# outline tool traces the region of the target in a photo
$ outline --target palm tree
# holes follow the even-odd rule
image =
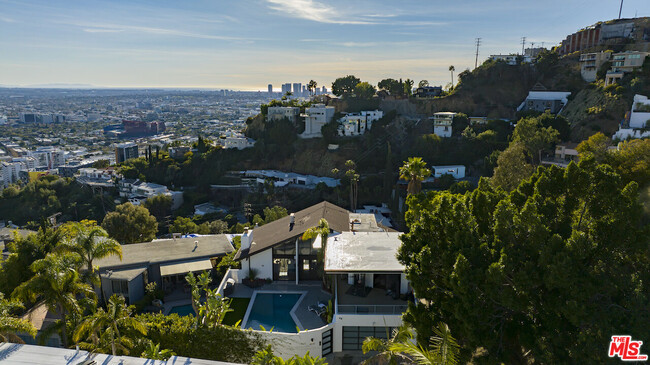
[[[207,271],[205,271],[196,278],[192,272],[187,274],[186,279],[191,288],[192,302],[192,306],[196,315],[196,326],[202,326],[213,327],[221,325],[227,313],[233,311],[230,307],[231,300],[223,297],[218,292],[218,288],[210,289],[209,285],[212,279]],[[206,298],[205,303],[200,302],[203,295]],[[202,295],[201,291],[205,292]]]
[[[353,213],[356,209],[358,193],[358,183],[360,180],[360,175],[356,173],[356,164],[351,160],[347,160],[345,164],[347,170],[345,176],[349,178],[350,182],[350,209]]]
[[[451,80],[452,88],[453,90],[454,82],[453,73],[455,70],[455,68],[452,64],[450,67],[449,65],[449,70],[451,73]]]
[[[317,82],[313,80],[310,80],[307,86],[310,92],[310,94],[313,94],[317,86]]]
[[[152,360],[159,360],[166,361],[171,357],[176,355],[172,350],[168,349],[160,350],[160,344],[155,344],[151,341],[148,341],[145,349],[141,355],[142,358],[146,358]]]
[[[320,237],[321,241],[321,247],[319,251],[317,257],[319,268],[320,273],[323,279],[323,283],[326,284],[326,278],[324,272],[324,256],[326,244],[330,231],[328,220],[321,218],[318,225],[314,227],[307,229],[303,234],[301,238],[304,242],[310,240]]]
[[[61,229],[63,233],[63,239],[57,248],[57,250],[77,253],[82,258],[82,265],[86,267],[86,274],[92,287],[98,282],[93,263],[94,260],[104,258],[113,255],[117,255],[122,260],[122,252],[120,244],[115,240],[110,238],[107,232],[93,221],[84,220],[80,222],[66,223]]]
[[[4,294],[0,291],[0,342],[6,342],[23,343],[24,341],[15,334],[18,333],[26,333],[35,338],[36,333],[36,329],[29,321],[21,318],[17,318],[10,315],[12,311],[23,308],[23,305],[17,300],[8,300],[4,298]]]
[[[33,277],[16,288],[11,295],[24,301],[36,302],[37,299],[42,299],[48,310],[58,313],[61,317],[61,321],[53,326],[60,326],[63,346],[67,347],[66,319],[69,314],[76,315],[82,311],[77,296],[82,295],[88,298],[94,298],[95,294],[90,285],[82,282],[77,270],[80,264],[80,259],[78,255],[71,253],[64,253],[58,254],[50,253],[43,259],[35,261],[29,268],[35,273]]]
[[[400,175],[400,179],[408,180],[409,181],[407,190],[408,194],[415,194],[421,191],[421,185],[422,181],[431,175],[431,171],[426,167],[426,163],[419,157],[410,157],[399,170]]]
[[[459,346],[453,337],[448,327],[445,323],[440,322],[437,326],[433,328],[434,335],[430,340],[430,346],[426,348],[411,341],[398,342],[391,345],[390,350],[406,354],[414,363],[422,365],[457,365],[459,362],[458,358],[459,352]]]
[[[399,359],[404,359],[405,356],[398,352],[392,350],[393,345],[399,343],[405,343],[412,340],[414,336],[412,328],[406,324],[404,324],[393,330],[392,337],[386,340],[373,337],[369,337],[364,340],[362,347],[363,353],[365,354],[370,351],[378,351],[379,353],[364,361],[363,364],[372,364],[375,360],[384,364],[384,359],[388,361],[388,364],[398,364]]]
[[[143,335],[147,334],[146,326],[140,321],[132,316],[133,306],[127,306],[124,297],[117,295],[112,295],[108,302],[107,310],[100,308],[92,315],[86,318],[77,328],[74,334],[73,338],[76,343],[83,338],[90,340],[90,343],[80,343],[80,345],[87,349],[103,351],[109,350],[107,347],[110,343],[110,351],[113,356],[117,356],[118,349],[124,354],[128,354],[130,349],[133,345],[133,340],[127,335],[129,331],[136,331]]]

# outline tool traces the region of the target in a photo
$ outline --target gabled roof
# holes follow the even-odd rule
[[[349,212],[345,209],[325,201],[307,208],[298,212],[294,213],[295,222],[292,228],[290,225],[291,217],[287,216],[275,221],[253,229],[253,243],[250,249],[238,252],[235,259],[240,259],[269,248],[288,239],[301,235],[310,228],[316,227],[322,217],[328,222],[330,229],[339,232],[343,232],[350,231]]]

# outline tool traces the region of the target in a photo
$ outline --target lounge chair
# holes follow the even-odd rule
[[[313,312],[319,316],[320,316],[325,313],[326,309],[326,307],[322,306],[320,306],[320,302],[318,305],[312,305],[308,307],[308,310],[312,312]]]

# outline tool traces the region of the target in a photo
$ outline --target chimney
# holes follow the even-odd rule
[[[295,224],[295,214],[293,213],[291,213],[290,216],[289,231],[292,231]]]
[[[250,249],[252,243],[253,237],[253,231],[251,230],[246,229],[241,237],[241,250],[245,250]]]
[[[198,240],[196,240],[194,241],[195,247],[196,249],[198,246]]]

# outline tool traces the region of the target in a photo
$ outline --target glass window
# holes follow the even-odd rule
[[[310,269],[310,260],[303,260],[303,270],[307,271],[308,270]]]
[[[363,342],[367,337],[373,337],[383,339],[389,338],[392,335],[393,327],[366,327],[344,326],[343,329],[343,350],[361,350]]]
[[[112,285],[112,292],[116,294],[128,294],[128,285],[127,281],[123,280],[113,280],[111,281]]]

